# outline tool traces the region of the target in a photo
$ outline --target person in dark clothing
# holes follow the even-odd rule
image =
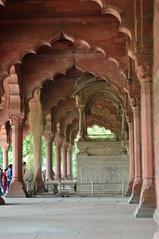
[[[11,163],[8,167],[7,174],[8,187],[9,189],[9,186],[12,180],[12,165]]]

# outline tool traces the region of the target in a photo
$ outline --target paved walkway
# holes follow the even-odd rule
[[[136,206],[127,204],[127,199],[115,198],[117,199],[107,198],[40,198],[18,199],[12,199],[8,198],[5,202],[9,205],[0,206],[0,239],[68,239],[151,239],[156,227],[152,220],[148,219],[135,219],[132,214]]]

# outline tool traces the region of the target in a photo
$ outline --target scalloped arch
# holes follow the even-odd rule
[[[38,49],[42,46],[51,46],[53,42],[54,43],[57,42],[61,37],[61,36],[65,38],[65,39],[74,43],[80,43],[80,42],[85,44],[85,46],[90,47],[88,48],[93,49],[88,42],[83,39],[76,41],[73,36],[70,36],[66,33],[62,31],[59,33],[52,36],[48,38],[48,41],[36,41],[30,49],[24,49],[24,51],[19,54],[19,59],[14,60],[14,63],[12,62],[9,67],[10,67],[15,64],[22,62],[23,58],[26,54],[31,53],[36,54]],[[104,6],[104,13],[106,14],[110,14],[117,18],[120,24],[119,28],[119,32],[122,32],[127,35],[130,39],[130,40],[132,39],[132,35],[130,30],[129,30],[127,26],[125,26],[120,15],[119,11],[113,6],[107,4],[105,8]],[[96,49],[102,53],[106,56],[107,54],[102,48],[97,46],[97,47],[94,48]],[[90,0],[95,2],[99,5],[103,7],[103,4],[101,0]],[[86,1],[90,1],[88,0],[83,0]],[[9,70],[8,71],[9,73]]]
[[[105,98],[106,100],[107,98],[109,102],[110,101],[114,104],[119,104],[119,102],[122,106],[123,101],[122,103],[121,99],[112,92],[107,90],[104,90],[101,92],[102,91],[94,93],[91,95],[89,97],[87,104],[89,104],[90,109],[92,106],[97,100]]]
[[[6,6],[5,5],[6,0],[0,0],[0,5]]]
[[[125,25],[121,16],[120,11],[117,7],[111,4],[109,4],[102,0],[79,0],[82,2],[80,3],[85,2],[93,2],[97,4],[98,4],[98,7],[99,5],[101,9],[104,14],[110,14],[117,18],[117,19],[121,25],[119,28],[119,31],[125,33],[130,39],[130,40],[132,39],[132,35],[131,31],[128,26]],[[7,1],[8,0],[0,0],[0,5],[6,6],[5,5]]]
[[[88,3],[88,1],[97,3],[101,8],[102,10],[103,8],[103,1],[101,0],[83,0],[83,1],[87,1]],[[82,2],[82,0],[80,1]]]
[[[130,29],[129,30],[129,26],[125,25],[125,24],[118,8],[113,5],[107,4],[106,2],[105,8],[103,5],[104,9],[104,13],[106,14],[110,14],[117,18],[120,24],[119,28],[119,32],[121,32],[125,34],[129,37],[130,40],[132,40],[132,33]]]

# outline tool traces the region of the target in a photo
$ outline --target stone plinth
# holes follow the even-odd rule
[[[80,152],[77,158],[77,193],[81,195],[88,196],[92,195],[93,196],[99,196],[117,194],[125,194],[128,182],[128,172],[129,166],[128,155],[122,154],[121,150],[121,146],[120,142],[79,142],[78,145]]]
[[[5,203],[4,199],[0,196],[0,205],[4,205]]]
[[[156,210],[153,217],[154,219],[154,220],[159,227],[159,209],[156,209]],[[159,237],[159,228],[157,232],[155,232],[153,239],[158,239]]]

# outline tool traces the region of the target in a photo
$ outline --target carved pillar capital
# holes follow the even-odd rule
[[[138,65],[136,69],[138,78],[141,86],[141,96],[144,95],[145,95],[150,92],[151,92],[152,82],[152,64],[148,62],[144,62],[143,64]]]
[[[66,149],[68,146],[68,141],[67,143],[66,138],[63,138],[62,140],[62,144],[61,145],[62,149]]]
[[[126,111],[125,113],[125,117],[128,124],[131,123],[132,123],[133,120],[132,111]]]
[[[2,142],[1,146],[3,150],[4,151],[8,151],[9,145],[10,144],[3,144]]]
[[[44,134],[45,140],[46,140],[46,144],[48,144],[52,143],[53,139],[53,136],[50,134]]]
[[[140,109],[138,104],[137,107],[136,105],[133,109],[133,112],[134,118],[139,118],[140,116]]]
[[[59,145],[60,146],[62,142],[62,138],[59,136],[55,136],[54,139],[54,143],[55,145]]]
[[[151,78],[152,74],[152,63],[150,62],[142,62],[142,63],[137,65],[136,69],[137,75],[140,81],[141,78],[142,79]]]
[[[139,118],[140,114],[140,105],[138,99],[132,98],[130,100],[130,105],[132,109],[133,114],[133,118]]]
[[[152,72],[153,66],[151,62],[149,61],[143,61],[143,63],[138,65],[136,68],[137,75],[140,82],[141,88],[141,95],[146,94],[148,93],[146,92],[150,92],[152,83]]]
[[[22,114],[20,115],[15,115],[10,117],[10,123],[12,127],[22,127],[24,122],[24,115]]]
[[[150,78],[142,78],[141,80],[140,78],[141,90],[141,96],[146,95],[150,93],[152,88],[152,82]]]
[[[83,104],[79,104],[81,105],[77,105],[77,109],[81,112],[84,112],[85,110],[85,105]]]
[[[69,153],[72,149],[72,144],[68,144],[67,151],[69,151]]]

